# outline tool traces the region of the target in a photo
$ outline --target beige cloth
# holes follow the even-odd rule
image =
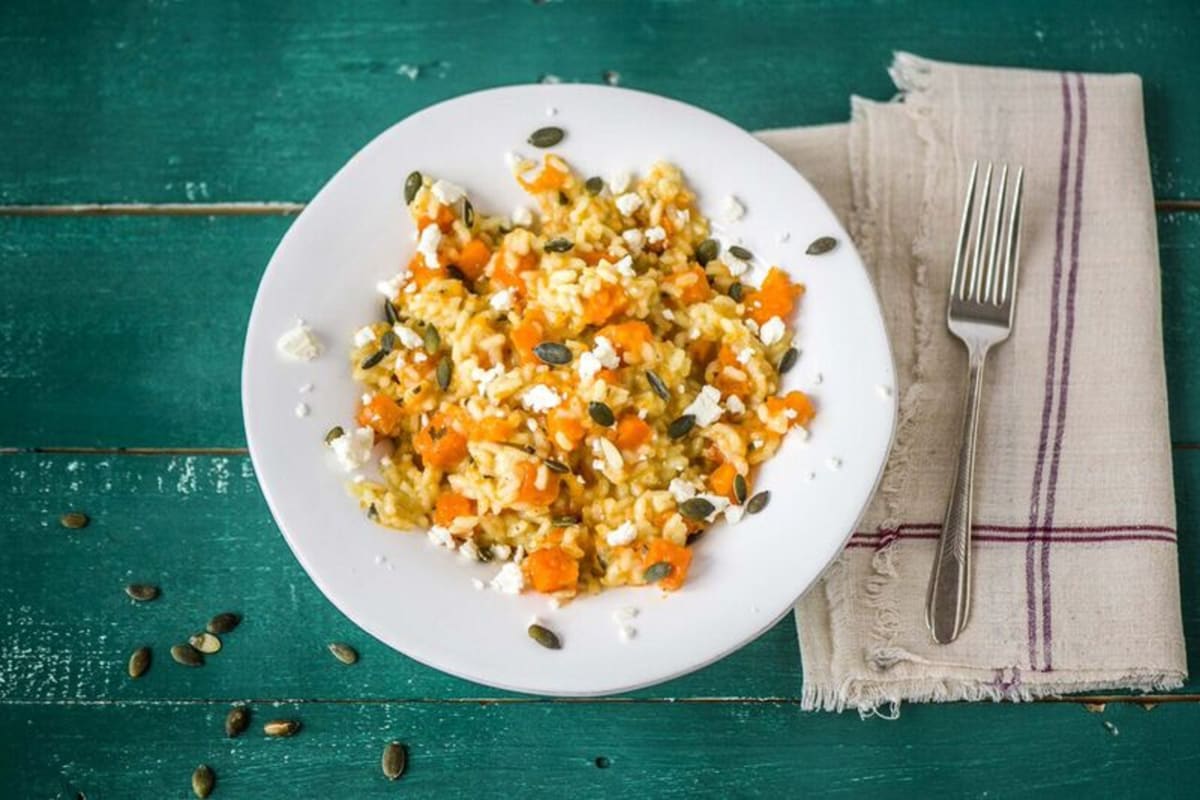
[[[1138,77],[1127,75],[1083,75],[950,65],[899,53],[891,71],[902,97],[887,104],[854,98],[850,124],[760,134],[813,182],[848,225],[877,285],[892,340],[900,383],[901,414],[896,443],[881,488],[842,557],[797,605],[806,707],[880,713],[904,700],[1019,699],[1098,689],[1162,689],[1180,686],[1186,675],[1179,597],[1173,488],[1162,347],[1156,231]],[[989,358],[975,485],[974,585],[971,618],[959,641],[947,646],[934,645],[924,623],[924,603],[931,562],[955,463],[965,379],[965,351],[944,327],[947,287],[963,189],[973,159],[1016,162],[1026,167],[1022,268],[1015,331]]]

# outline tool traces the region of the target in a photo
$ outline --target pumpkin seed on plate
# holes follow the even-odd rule
[[[406,204],[411,204],[423,183],[423,178],[420,172],[414,171],[407,176],[404,186],[404,195]]]
[[[160,591],[158,587],[151,584],[136,583],[127,585],[124,589],[125,593],[132,599],[136,601],[143,602],[152,601],[159,597]]]
[[[603,402],[593,401],[588,403],[588,412],[590,417],[599,425],[605,427],[609,427],[615,424],[615,416],[611,408]]]
[[[735,245],[728,248],[728,252],[733,256],[743,261],[749,261],[753,260],[753,256],[752,252],[745,248],[740,246]]]
[[[695,254],[695,259],[700,265],[705,265],[719,255],[720,245],[715,239],[710,238],[704,240],[696,247]]]
[[[384,303],[384,313],[385,319],[389,325],[394,325],[399,319],[399,314],[394,304],[390,298],[385,298]]]
[[[815,240],[810,244],[806,250],[806,254],[811,255],[818,255],[826,253],[834,249],[837,244],[837,240],[832,237],[825,236]]]
[[[667,431],[669,438],[673,440],[681,438],[686,435],[694,428],[695,422],[695,416],[692,414],[684,414],[672,421],[668,426]]]
[[[552,365],[565,365],[570,363],[572,359],[572,354],[569,348],[562,344],[557,342],[542,342],[533,348],[533,352],[542,362]]]
[[[85,527],[89,524],[90,520],[88,516],[81,512],[70,512],[63,515],[60,519],[60,524],[64,527],[70,529],[81,529]]]
[[[778,368],[779,375],[785,374],[794,367],[799,356],[799,351],[794,347],[790,347],[784,354],[781,359]]]
[[[738,473],[735,477],[733,485],[735,498],[736,502],[740,505],[745,503],[747,498],[748,490],[746,479],[744,475]]]
[[[151,661],[151,651],[149,647],[142,646],[136,649],[131,655],[128,664],[128,673],[131,678],[136,679],[142,676],[149,668]]]
[[[250,715],[249,709],[245,706],[239,705],[231,708],[225,719],[224,728],[227,737],[231,738],[235,738],[245,731],[248,727]]]
[[[223,612],[213,617],[206,625],[206,629],[209,633],[218,634],[218,635],[228,633],[235,629],[239,624],[241,619],[238,614],[231,612]]]
[[[388,353],[388,351],[381,348],[363,360],[360,364],[361,369],[369,369],[380,363]]]
[[[437,352],[441,345],[441,337],[436,327],[431,323],[426,325],[423,334],[423,345],[425,350],[431,354]]]
[[[560,128],[555,126],[546,126],[535,131],[528,137],[528,143],[539,148],[546,148],[551,147],[561,142],[565,135],[564,131]]]
[[[382,754],[381,765],[383,773],[389,780],[396,780],[402,776],[405,770],[407,762],[407,753],[405,745],[397,741],[391,741],[384,749]]]
[[[278,738],[294,736],[301,728],[301,724],[298,720],[284,719],[272,720],[264,724],[263,730],[265,735]]]
[[[331,444],[334,440],[343,436],[345,432],[341,426],[333,426],[326,434],[324,438],[325,444],[327,445]]]
[[[473,227],[475,219],[475,212],[472,204],[469,199],[464,199],[463,217],[463,221],[468,228]]]
[[[393,330],[388,329],[380,338],[380,349],[387,353],[389,353],[395,350],[398,343],[398,338]]]
[[[436,370],[436,378],[438,386],[442,391],[446,391],[450,385],[452,374],[452,362],[448,356],[443,356],[439,361]]]
[[[671,396],[669,391],[665,383],[660,376],[652,370],[647,370],[646,374],[647,380],[651,388],[657,396],[664,400],[669,400]]]
[[[357,662],[358,658],[358,654],[356,650],[347,644],[339,642],[332,642],[327,646],[332,655],[344,664],[351,665]]]
[[[563,514],[552,517],[552,525],[555,527],[568,527],[579,524],[581,521],[581,516],[578,514]]]
[[[702,497],[694,497],[684,501],[679,506],[679,511],[683,517],[696,521],[701,521],[706,519],[716,511],[715,507],[712,502]]]
[[[570,239],[559,237],[550,240],[546,242],[543,249],[547,252],[559,253],[563,253],[572,249],[574,244]]]
[[[604,189],[604,180],[598,176],[594,176],[587,179],[584,184],[587,192],[592,195],[597,195]]]
[[[550,471],[560,474],[566,474],[570,472],[570,467],[560,461],[551,458],[547,458],[543,462]]]
[[[643,574],[644,580],[648,583],[654,583],[669,576],[673,571],[673,565],[665,561],[660,561],[652,565],[645,570]]]
[[[171,648],[170,653],[173,659],[178,663],[185,666],[194,667],[204,666],[204,658],[202,654],[190,644],[177,644]]]
[[[196,797],[201,799],[209,797],[215,785],[215,776],[212,769],[207,764],[200,764],[193,772],[191,781],[193,791]]]
[[[746,506],[746,512],[750,514],[756,514],[762,511],[768,505],[770,498],[770,491],[762,491],[751,497]]]
[[[219,652],[222,646],[221,640],[215,635],[206,631],[194,634],[189,638],[188,643],[199,652],[206,654],[213,654]]]
[[[727,295],[736,302],[742,302],[744,295],[744,287],[742,283],[738,282],[734,282],[730,287]]]
[[[561,649],[561,642],[558,636],[554,632],[539,624],[534,623],[529,626],[527,631],[529,636],[539,644],[549,649]]]

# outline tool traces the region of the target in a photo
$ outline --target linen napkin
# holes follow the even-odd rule
[[[940,63],[901,53],[890,70],[901,95],[888,104],[853,98],[849,125],[762,132],[761,137],[811,179],[848,226],[875,280],[890,333],[899,376],[900,418],[895,445],[879,491],[842,556],[796,607],[804,676],[804,707],[894,714],[900,701],[1015,700],[1098,689],[1166,689],[1182,685],[1186,671],[1179,596],[1173,487],[1162,348],[1156,228],[1143,123],[1140,79],[1131,75],[1067,74]],[[1021,281],[1013,335],[989,357],[975,481],[974,573],[970,623],[951,645],[933,644],[924,622],[925,591],[957,453],[965,378],[965,350],[945,329],[946,296],[964,187],[974,159],[1025,165]]]

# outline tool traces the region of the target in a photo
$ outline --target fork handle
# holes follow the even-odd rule
[[[969,347],[967,391],[960,448],[949,501],[935,557],[927,596],[926,621],[934,640],[942,645],[953,642],[965,627],[969,614],[970,599],[972,495],[977,433],[985,362],[987,348]]]

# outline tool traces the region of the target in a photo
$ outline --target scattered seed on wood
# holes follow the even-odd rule
[[[778,371],[781,375],[786,373],[794,367],[798,359],[799,355],[798,349],[794,347],[790,347],[783,355],[778,366]]]
[[[533,352],[542,362],[552,365],[565,365],[570,363],[572,359],[572,354],[569,348],[562,344],[557,342],[542,342],[533,348]]]
[[[770,491],[762,491],[750,498],[746,505],[746,512],[750,514],[756,514],[765,509],[769,502],[770,498]]]
[[[806,250],[806,254],[811,255],[818,255],[826,253],[834,249],[837,244],[837,240],[832,237],[827,236],[818,238],[811,243]]]
[[[332,655],[344,664],[351,665],[357,662],[358,658],[358,654],[356,650],[347,644],[339,642],[332,642],[327,646]]]
[[[679,512],[686,518],[696,521],[701,521],[706,519],[716,511],[714,504],[702,497],[694,497],[685,501],[679,505]]]
[[[744,475],[738,473],[735,477],[733,485],[735,498],[736,502],[740,505],[746,502],[748,491],[747,483]]]
[[[475,219],[475,212],[472,204],[469,199],[464,199],[464,207],[463,220],[466,226],[469,228],[473,227]]]
[[[407,753],[405,745],[397,741],[392,741],[383,749],[381,764],[383,773],[388,780],[396,780],[402,776],[405,770],[407,762]]]
[[[136,583],[127,585],[124,590],[127,595],[135,601],[144,602],[152,601],[159,597],[160,591],[158,587],[151,584]]]
[[[671,396],[670,392],[665,383],[660,376],[652,370],[647,370],[646,374],[647,380],[654,393],[664,400],[669,400]]]
[[[593,421],[604,427],[609,427],[615,424],[615,415],[611,408],[603,402],[593,401],[588,403],[588,412]]]
[[[431,354],[437,352],[441,344],[441,337],[436,327],[432,324],[427,324],[423,333],[423,345],[425,350]]]
[[[148,670],[151,663],[151,651],[149,647],[142,646],[136,649],[131,655],[128,664],[128,673],[131,678],[136,679],[140,677]]]
[[[673,565],[668,562],[663,561],[657,562],[646,569],[643,575],[644,579],[647,583],[654,583],[669,576],[673,570]]]
[[[270,737],[289,737],[295,735],[301,728],[301,724],[298,720],[282,719],[277,720],[272,720],[264,724],[263,728],[264,734]]]
[[[709,238],[701,242],[697,247],[695,253],[695,258],[697,262],[703,266],[718,256],[720,249],[719,243],[714,239]]]
[[[178,663],[185,666],[194,667],[199,667],[204,665],[204,657],[199,651],[189,644],[177,644],[171,648],[170,653],[173,659]]]
[[[194,794],[198,798],[208,798],[212,792],[215,784],[215,776],[212,769],[208,765],[200,764],[193,772],[191,781]]]
[[[668,426],[667,432],[670,439],[675,440],[681,438],[689,433],[694,428],[695,422],[695,416],[692,414],[685,414],[673,420]]]
[[[556,650],[561,648],[561,642],[558,636],[554,632],[543,626],[535,623],[530,625],[527,631],[529,636],[539,644],[546,648]]]
[[[556,527],[568,527],[579,524],[581,521],[581,516],[578,514],[563,514],[552,517],[552,524]]]
[[[217,636],[206,631],[194,634],[189,638],[188,643],[199,652],[207,655],[216,653],[220,651],[222,647],[222,643],[218,636]]]
[[[744,295],[744,288],[743,284],[739,282],[735,282],[729,287],[728,296],[736,302],[742,302]]]
[[[561,474],[568,474],[571,470],[567,465],[560,461],[551,458],[547,458],[543,462],[550,471]]]
[[[239,736],[248,728],[250,717],[250,713],[248,707],[239,705],[232,707],[225,718],[224,727],[226,736],[230,738],[235,738]]]
[[[70,529],[81,529],[87,527],[91,519],[85,514],[81,512],[70,512],[63,515],[60,519],[60,524],[64,527]]]
[[[442,391],[446,391],[450,386],[452,374],[452,363],[449,357],[443,356],[439,361],[436,370],[436,380],[439,387]]]
[[[239,624],[241,619],[238,614],[231,612],[223,612],[213,617],[206,625],[206,630],[210,633],[221,635],[233,631]]]
[[[379,349],[371,355],[362,360],[360,364],[360,368],[365,370],[373,367],[380,363],[389,352],[381,348]]]
[[[545,243],[544,248],[545,252],[562,253],[567,252],[573,248],[574,244],[571,240],[560,237],[549,240]]]
[[[744,247],[735,245],[728,248],[728,252],[734,257],[743,261],[749,261],[753,260],[753,253]]]
[[[389,325],[394,325],[399,319],[399,314],[394,304],[391,299],[385,297],[384,304],[384,313],[385,319]]]
[[[528,139],[528,143],[539,148],[546,148],[551,147],[561,142],[565,135],[564,131],[560,127],[549,126],[538,129],[531,134]]]
[[[587,192],[592,195],[597,195],[604,189],[604,180],[598,176],[594,176],[587,179],[584,184]]]
[[[411,204],[422,185],[423,181],[421,173],[417,171],[413,171],[407,177],[404,186],[404,195],[406,204]]]
[[[324,441],[326,445],[331,444],[334,440],[343,436],[345,432],[341,426],[334,426],[325,434]]]

